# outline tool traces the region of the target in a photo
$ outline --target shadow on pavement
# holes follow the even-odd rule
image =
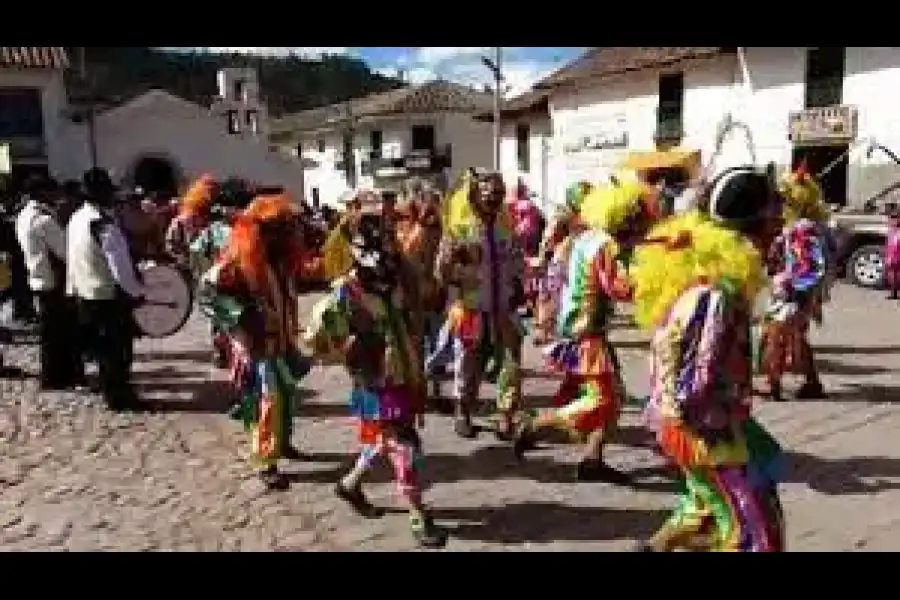
[[[814,350],[817,355],[847,354],[864,355],[889,354],[900,354],[900,346],[863,346],[857,347],[832,345],[834,346],[815,346]]]
[[[468,455],[442,454],[426,454],[423,461],[422,478],[426,487],[439,483],[452,483],[466,481],[487,481],[502,485],[505,478],[527,479],[542,483],[576,483],[574,464],[558,462],[551,457],[530,454],[523,462],[517,461],[509,445],[481,446]],[[315,484],[332,484],[348,471],[356,460],[356,453],[306,453],[301,442],[299,449],[307,455],[305,463],[329,464],[326,468],[296,473],[296,481]],[[674,481],[663,477],[664,471],[656,467],[636,469],[633,473],[636,480],[630,487],[640,491],[667,493],[675,490]],[[365,483],[388,483],[393,481],[393,474],[386,460],[379,460],[365,479]]]
[[[667,511],[647,509],[622,509],[577,507],[551,502],[526,502],[519,504],[510,504],[502,507],[435,509],[434,516],[437,522],[458,521],[459,525],[450,529],[451,536],[462,539],[511,544],[530,542],[578,541],[592,541],[626,539],[644,539],[651,535],[660,527],[667,517]]]
[[[826,401],[846,402],[852,403],[857,402],[863,402],[875,404],[887,404],[900,403],[900,386],[873,384],[847,384],[838,390],[831,390],[827,388],[825,389],[827,396]],[[802,402],[805,400],[791,400],[797,402]]]
[[[234,393],[229,382],[217,380],[179,380],[175,379],[161,380],[145,380],[135,377],[135,382],[138,393],[143,396],[149,392],[153,397],[149,402],[155,411],[171,413],[175,412],[209,414],[225,414],[233,404]],[[295,416],[304,410],[304,402],[316,395],[315,391],[302,388],[298,392],[298,402],[295,406]]]
[[[816,365],[820,373],[836,375],[859,376],[874,375],[894,370],[893,369],[882,366],[850,364],[825,358],[820,358],[816,360]]]
[[[807,485],[812,489],[825,495],[868,495],[890,490],[900,489],[900,459],[881,457],[862,457],[831,459],[826,459],[812,455],[798,452],[788,452],[789,466],[785,481]]]

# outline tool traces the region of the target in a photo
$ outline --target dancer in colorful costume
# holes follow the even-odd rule
[[[383,455],[392,464],[399,493],[408,505],[413,536],[422,547],[441,547],[446,541],[446,533],[435,526],[424,505],[421,486],[422,444],[416,428],[424,423],[425,380],[420,369],[419,347],[410,331],[410,312],[400,278],[399,256],[394,252],[379,209],[361,217],[352,241],[353,265],[349,273],[334,282],[331,293],[316,305],[304,337],[319,358],[336,360],[344,363],[353,381],[350,397],[351,410],[359,420],[362,449],[354,467],[337,484],[335,492],[365,518],[377,518],[384,513],[383,509],[373,506],[362,491],[362,480],[378,457]]]
[[[821,322],[823,304],[827,298],[828,288],[830,247],[827,229],[828,209],[822,198],[821,188],[802,166],[782,180],[779,190],[783,199],[784,228],[774,242],[768,257],[773,275],[771,300],[766,312],[762,341],[762,359],[772,399],[782,400],[782,378],[787,371],[794,371],[804,376],[805,380],[795,396],[800,399],[815,399],[825,397],[808,337],[811,321]]]
[[[201,288],[203,301],[217,326],[227,331],[239,344],[233,355],[233,376],[240,389],[241,410],[239,415],[251,431],[253,460],[258,464],[263,482],[271,489],[285,489],[289,481],[277,468],[278,459],[300,459],[300,453],[291,445],[292,423],[298,380],[308,372],[309,364],[295,345],[298,336],[297,301],[292,288],[302,257],[295,233],[294,206],[285,195],[259,196],[237,217],[228,243],[218,263],[203,277]]]
[[[630,180],[616,180],[595,188],[584,198],[577,217],[582,231],[573,238],[568,265],[567,281],[562,290],[557,327],[558,340],[546,348],[545,355],[551,368],[562,373],[564,378],[555,398],[556,408],[543,409],[521,422],[514,449],[520,458],[540,434],[549,430],[562,430],[585,442],[584,452],[577,468],[577,479],[604,481],[621,484],[628,483],[628,477],[605,463],[603,459],[604,444],[616,428],[625,392],[615,351],[608,339],[608,319],[614,313],[614,302],[629,299],[631,291],[626,274],[618,259],[620,249],[633,246],[656,220],[659,208],[657,191],[634,178]]]
[[[593,188],[589,182],[579,182],[567,188],[565,202],[559,206],[556,214],[547,228],[538,253],[538,292],[535,310],[533,342],[537,345],[547,344],[556,336],[556,319],[560,306],[560,300],[567,278],[568,262],[573,240],[583,229],[577,215],[584,198]]]
[[[199,232],[190,244],[190,260],[193,272],[198,274],[198,279],[212,267],[226,247],[231,235],[233,221],[244,208],[253,200],[252,193],[248,188],[237,190],[229,190],[228,198],[220,194],[213,202],[218,204],[219,214],[210,220],[207,226]],[[233,348],[239,347],[239,343],[230,336],[228,331],[217,327],[215,321],[210,319],[210,333],[213,348],[212,355],[213,365],[223,368],[231,364]]]
[[[505,191],[502,176],[495,172],[477,172],[470,170],[464,174],[460,185],[450,197],[445,208],[443,235],[436,259],[436,275],[440,284],[454,288],[450,293],[456,295],[457,310],[451,310],[450,317],[459,321],[452,323],[455,358],[454,397],[456,401],[454,429],[460,437],[472,439],[478,434],[470,415],[478,400],[480,387],[490,360],[498,371],[496,407],[499,418],[497,434],[500,439],[511,440],[521,400],[521,357],[522,331],[517,319],[517,310],[522,301],[525,266],[523,252],[514,234],[509,214],[504,209]],[[455,261],[462,253],[477,261],[478,281],[457,278],[459,268],[470,269],[475,265],[464,265]]]
[[[713,217],[694,211],[666,219],[651,230],[646,240],[636,248],[631,273],[634,289],[635,321],[652,332],[652,390],[646,413],[647,423],[654,432],[662,454],[679,467],[683,475],[682,494],[674,513],[654,536],[638,548],[643,551],[670,551],[680,548],[726,551],[782,551],[784,542],[783,519],[777,491],[778,470],[783,458],[778,444],[750,414],[752,390],[750,330],[752,303],[767,282],[759,244],[776,213],[770,209],[778,204],[774,181],[770,176],[750,167],[727,170],[712,183],[707,197]]]
[[[198,179],[185,193],[178,206],[178,213],[169,224],[166,233],[165,245],[169,254],[186,265],[190,262],[190,246],[197,235],[207,227],[209,223],[213,199],[216,194],[217,183],[211,175],[205,174]]]

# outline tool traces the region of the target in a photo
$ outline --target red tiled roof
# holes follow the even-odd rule
[[[0,47],[0,67],[59,69],[66,69],[69,65],[68,57],[64,47]]]
[[[542,90],[593,77],[601,77],[673,64],[685,60],[701,58],[711,58],[718,55],[734,52],[734,48],[724,47],[597,47],[589,50],[575,61],[553,73],[534,86]]]

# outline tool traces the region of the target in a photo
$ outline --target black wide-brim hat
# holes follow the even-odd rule
[[[707,186],[707,194],[708,210],[712,218],[726,225],[740,228],[757,223],[769,215],[778,196],[776,184],[770,172],[761,170],[753,166],[741,166],[728,169],[716,176]]]

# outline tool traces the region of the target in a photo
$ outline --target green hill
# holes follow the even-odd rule
[[[84,61],[93,95],[112,101],[127,99],[153,88],[161,88],[188,100],[207,105],[217,93],[216,72],[223,67],[254,67],[259,71],[261,92],[272,116],[279,116],[396,88],[401,84],[398,80],[373,73],[362,60],[344,56],[326,56],[319,59],[288,57],[258,57],[238,54],[230,55],[168,52],[149,47],[86,47]],[[80,60],[80,48],[69,47],[68,51],[73,68],[68,75],[73,83],[77,83]]]

